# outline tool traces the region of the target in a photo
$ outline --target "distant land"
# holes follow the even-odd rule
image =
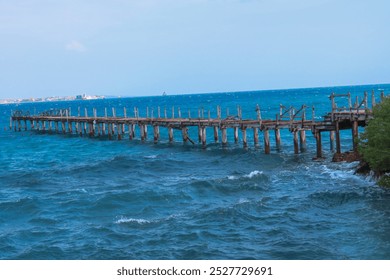
[[[64,101],[83,100],[88,100],[103,99],[107,98],[106,96],[94,95],[80,94],[82,95],[70,96],[61,96],[63,97],[58,96],[41,98],[32,98],[20,99],[22,98],[14,99],[0,99],[0,104],[8,104],[21,103],[42,102]]]

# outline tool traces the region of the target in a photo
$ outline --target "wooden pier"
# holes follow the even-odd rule
[[[156,117],[154,110],[146,109],[146,116],[141,117],[138,108],[134,107],[133,116],[128,116],[127,109],[123,107],[123,116],[116,117],[116,108],[112,108],[112,113],[109,117],[106,108],[103,116],[97,116],[97,110],[93,109],[92,116],[88,116],[88,112],[86,108],[82,117],[80,107],[76,116],[72,116],[70,109],[54,110],[44,112],[38,115],[32,115],[19,111],[13,112],[10,118],[10,128],[16,131],[27,130],[29,123],[30,128],[42,131],[54,131],[58,133],[72,133],[80,135],[97,136],[106,136],[110,139],[123,139],[127,136],[130,141],[137,137],[143,141],[148,141],[149,126],[153,132],[153,143],[158,143],[160,136],[160,127],[167,128],[169,143],[174,141],[174,130],[180,130],[182,142],[196,143],[190,136],[188,129],[192,127],[197,127],[198,134],[197,139],[201,145],[206,146],[207,130],[212,130],[214,142],[219,142],[223,145],[228,145],[227,129],[233,129],[235,143],[239,143],[239,131],[241,132],[242,146],[248,147],[247,130],[253,130],[253,139],[254,145],[260,145],[259,132],[263,133],[264,153],[269,154],[271,150],[270,131],[274,134],[276,147],[281,145],[280,129],[288,129],[293,135],[294,153],[298,154],[306,145],[306,131],[312,131],[316,141],[316,158],[322,158],[322,132],[330,132],[331,146],[336,141],[336,153],[341,153],[341,146],[340,131],[348,129],[352,130],[353,148],[357,149],[356,140],[358,136],[358,126],[364,127],[372,117],[372,108],[375,104],[374,90],[371,94],[371,109],[368,105],[368,95],[366,91],[361,102],[357,98],[353,105],[350,94],[331,94],[330,98],[332,106],[332,111],[325,115],[321,121],[316,121],[314,108],[311,108],[311,118],[306,117],[307,106],[303,105],[299,109],[281,106],[274,119],[262,119],[260,107],[256,105],[256,119],[243,119],[241,108],[237,106],[237,115],[221,118],[221,108],[217,105],[216,118],[211,118],[210,110],[205,117],[204,110],[198,110],[198,117],[191,117],[190,111],[185,118],[179,107],[176,112],[173,106],[169,117],[166,107],[162,111],[158,106]],[[340,97],[348,98],[348,106],[338,107],[336,101]],[[139,135],[136,135],[136,127],[138,127]],[[382,91],[381,101],[385,96]]]

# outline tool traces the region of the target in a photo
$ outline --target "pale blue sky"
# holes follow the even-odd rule
[[[381,83],[390,83],[390,0],[299,0],[295,1],[275,0],[89,0],[0,0],[0,98],[76,95],[81,93],[124,96],[159,95],[164,91],[170,94],[253,90]]]

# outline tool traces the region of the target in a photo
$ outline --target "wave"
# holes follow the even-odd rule
[[[251,179],[258,176],[263,174],[263,171],[255,170],[249,173],[250,174],[245,174],[241,176],[231,175],[227,176],[227,179],[232,180],[237,180],[241,178],[247,178]]]
[[[147,155],[149,156],[144,156],[145,159],[155,159],[159,156],[157,155]]]
[[[172,214],[167,217],[163,218],[150,219],[136,218],[129,218],[124,216],[120,216],[114,223],[115,224],[134,224],[143,225],[147,224],[158,223],[168,221],[176,218],[182,216],[181,214]]]
[[[116,223],[114,224],[131,223],[136,223],[141,225],[143,224],[147,224],[152,223],[152,221],[144,219],[140,219],[130,218],[122,217],[113,223]]]

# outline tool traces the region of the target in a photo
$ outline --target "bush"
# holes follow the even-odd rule
[[[359,143],[359,152],[365,161],[369,164],[370,168],[378,174],[383,174],[390,171],[390,98],[388,97],[374,107],[373,112],[374,118],[369,121],[364,133],[362,133]],[[385,181],[390,179],[384,179]]]
[[[384,177],[383,175],[379,181],[378,180],[378,185],[382,186],[383,187],[390,188],[390,176],[388,175],[384,175]]]

